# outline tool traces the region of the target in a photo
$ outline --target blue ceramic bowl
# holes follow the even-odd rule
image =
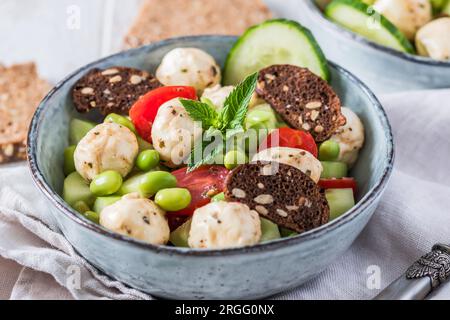
[[[357,75],[377,94],[413,90],[440,88],[450,88],[450,61],[438,61],[430,58],[404,53],[379,45],[328,20],[317,6],[314,0],[299,0],[296,17],[300,22],[311,30],[328,58],[338,63]]]
[[[68,126],[70,119],[77,115],[72,103],[70,92],[75,82],[92,68],[104,68],[117,65],[139,68],[154,72],[166,52],[177,47],[196,47],[211,53],[222,66],[225,59],[236,38],[227,36],[198,36],[172,39],[117,54],[85,66],[65,79],[52,90],[39,106],[34,116],[28,138],[28,150],[29,164],[34,181],[49,202],[49,213],[70,242],[81,255],[106,274],[131,286],[159,297],[170,298],[252,299],[266,297],[298,286],[317,275],[346,250],[362,230],[372,215],[388,182],[393,163],[393,145],[391,129],[381,105],[367,87],[347,71],[331,62],[332,84],[346,106],[351,107],[362,119],[365,125],[367,140],[358,163],[352,172],[360,185],[357,205],[341,217],[323,226],[295,237],[268,242],[250,247],[222,250],[202,250],[150,245],[109,231],[87,220],[68,206],[61,197],[63,178],[63,150],[68,144]]]

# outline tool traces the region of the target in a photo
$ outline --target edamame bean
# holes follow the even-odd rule
[[[225,195],[223,191],[222,193],[220,193],[212,197],[211,200],[213,202],[217,202],[226,200],[225,199]]]
[[[82,215],[84,216],[91,221],[97,224],[99,224],[100,217],[99,214],[93,211],[87,211]]]
[[[72,207],[78,212],[83,214],[84,213],[91,210],[90,209],[89,206],[83,201],[76,201],[78,202],[74,203]]]
[[[74,154],[76,147],[77,146],[68,146],[64,151],[64,166],[63,168],[65,176],[67,176],[76,170],[74,160]]]
[[[136,165],[140,170],[144,171],[148,171],[154,168],[158,165],[160,160],[159,153],[155,150],[145,150],[147,151],[142,151],[138,156],[136,161]]]
[[[169,173],[164,171],[154,171],[146,173],[137,175],[130,178],[124,182],[119,192],[120,195],[123,195],[136,192],[145,197],[149,197],[154,195],[160,190],[168,188],[175,188],[177,184],[176,177]]]
[[[224,158],[224,166],[228,169],[230,170],[235,168],[236,167],[241,164],[245,164],[248,160],[246,154],[239,150],[234,150],[227,152],[227,153]]]
[[[327,140],[320,145],[319,150],[319,160],[324,161],[333,161],[337,159],[339,157],[340,149],[339,143],[336,142],[332,140]]]
[[[90,189],[93,194],[97,196],[105,196],[110,195],[116,192],[121,188],[122,182],[122,177],[119,173],[115,171],[110,170],[102,173],[98,175],[94,178],[90,184]]]
[[[110,113],[105,119],[104,122],[112,122],[126,127],[132,131],[134,133],[136,133],[136,130],[134,124],[127,118],[123,116],[114,113]]]
[[[177,211],[181,210],[185,208],[190,204],[191,200],[191,195],[188,189],[182,188],[169,188],[158,191],[155,197],[155,203],[159,206],[166,211]]]

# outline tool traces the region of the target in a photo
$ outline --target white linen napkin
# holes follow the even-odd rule
[[[347,252],[316,278],[294,290],[278,295],[273,299],[371,299],[383,288],[402,274],[409,265],[426,252],[437,242],[450,243],[450,90],[436,90],[432,91],[410,92],[383,96],[381,100],[389,116],[394,132],[396,147],[396,163],[390,183],[374,216],[362,233]],[[46,216],[48,208],[43,196],[35,187],[25,165],[0,169],[0,256],[15,261],[23,267],[9,297],[16,299],[152,299],[149,295],[134,290],[101,274],[75,253],[73,249]],[[69,284],[71,266],[77,266],[81,273],[81,285],[78,290]],[[450,284],[446,284],[430,298],[450,300]]]

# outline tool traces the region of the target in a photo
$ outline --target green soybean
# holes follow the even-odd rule
[[[73,145],[77,145],[86,134],[96,126],[96,124],[92,122],[84,120],[76,119],[72,119],[69,125],[69,136],[70,144]]]
[[[89,206],[93,205],[95,200],[95,196],[90,190],[89,185],[77,172],[73,172],[66,177],[64,181],[63,188],[63,198],[69,205],[73,207],[78,201],[83,201]]]
[[[83,201],[76,201],[78,202],[74,203],[72,207],[78,212],[83,214],[84,213],[91,210],[90,209],[89,206]]]
[[[94,177],[94,178],[90,184],[90,189],[93,194],[97,196],[105,196],[113,194],[119,190],[122,184],[122,177],[119,173],[115,171],[110,170],[102,173]]]
[[[332,161],[337,160],[338,156],[339,158],[340,148],[339,143],[336,142],[332,140],[327,140],[320,145],[319,150],[319,160],[324,161]]]
[[[175,188],[177,184],[176,178],[171,174],[167,172],[163,171],[153,171],[142,174],[139,174],[130,178],[123,183],[118,193],[119,195],[123,195],[136,192],[145,197],[149,197],[154,195],[160,190],[168,188]]]
[[[321,163],[323,167],[323,172],[322,170],[321,178],[326,179],[335,178],[339,179],[340,178],[346,177],[348,172],[348,168],[346,164],[342,162],[322,161],[321,162]]]
[[[67,176],[76,170],[74,160],[74,154],[76,147],[77,146],[68,146],[64,151],[64,166],[63,168],[65,176]]]
[[[220,193],[212,197],[211,200],[213,202],[225,201],[225,195],[223,191],[222,193]]]
[[[190,219],[187,221],[172,232],[171,232],[169,240],[174,246],[181,247],[189,247],[188,241],[191,224],[192,220]]]
[[[97,212],[91,211],[87,211],[82,215],[84,216],[91,221],[97,224],[99,224],[100,220],[100,216]]]
[[[182,188],[169,188],[167,189],[163,189],[157,192],[155,198],[155,203],[159,206],[166,211],[177,211],[181,210],[185,208],[190,205],[191,199],[191,195],[188,189]]]
[[[224,166],[228,169],[230,170],[235,168],[236,167],[241,164],[244,164],[248,162],[248,159],[245,153],[239,150],[234,150],[227,152],[227,153],[224,158]]]
[[[155,168],[159,163],[160,159],[159,154],[156,150],[146,150],[141,152],[140,152],[138,156],[136,161],[136,165],[140,170],[144,171],[148,171]]]
[[[120,200],[122,198],[119,196],[110,196],[108,197],[100,197],[96,198],[93,208],[93,212],[94,211],[100,214],[102,210],[106,207],[111,205]]]
[[[112,113],[105,117],[104,123],[105,122],[110,122],[118,124],[126,127],[132,131],[134,133],[136,133],[136,130],[134,124],[127,118],[123,116],[113,113]]]

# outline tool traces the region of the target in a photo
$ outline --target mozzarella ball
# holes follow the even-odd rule
[[[253,245],[259,242],[261,237],[261,227],[259,215],[256,211],[250,209],[247,205],[239,203],[221,201],[211,203],[195,210],[192,220],[189,235],[188,243],[191,248],[218,249],[245,246]]]
[[[206,98],[210,100],[216,107],[217,111],[223,108],[226,99],[234,89],[234,86],[228,86],[222,87],[219,85],[217,85],[211,88],[206,88],[203,93],[202,98]]]
[[[221,82],[221,73],[220,68],[212,56],[202,50],[194,48],[176,48],[166,54],[156,72],[156,76],[159,81],[165,85],[182,85],[195,87],[198,92],[202,92],[205,88],[213,86]]]
[[[76,171],[86,180],[91,181],[97,175],[108,170],[113,170],[118,172],[124,177],[132,170],[136,156],[137,156],[139,147],[135,134],[126,127],[115,123],[108,122],[100,124],[88,132],[82,140],[77,145],[74,155],[74,159]]]
[[[154,149],[159,152],[160,158],[166,166],[173,168],[182,166],[185,159],[189,156],[195,140],[202,136],[201,124],[193,121],[177,97],[161,105],[158,111],[152,126],[152,139]]]
[[[373,6],[375,10],[383,15],[399,29],[408,39],[413,40],[417,31],[432,19],[432,8],[429,0],[377,0]]]
[[[136,192],[125,196],[120,200],[111,205],[104,208],[100,214],[100,224],[104,227],[115,232],[149,243],[159,245],[165,244],[169,241],[170,231],[169,226],[163,210],[150,200],[145,198],[141,198]]]
[[[273,147],[268,149],[263,150],[258,153],[253,157],[252,162],[261,161],[268,161],[282,163],[294,167],[298,169],[309,176],[316,184],[319,180],[323,169],[322,165],[318,159],[314,157],[311,153],[305,150],[295,148],[283,147]]]
[[[347,163],[350,168],[357,160],[359,151],[362,147],[364,143],[364,127],[362,122],[358,116],[350,109],[342,106],[341,110],[342,114],[347,118],[347,122],[344,126],[340,127],[330,139],[338,143],[340,147],[340,153],[338,158],[338,162],[339,161]]]
[[[416,46],[419,54],[423,56],[427,56],[437,60],[450,60],[450,17],[444,17],[430,22],[421,28],[418,32],[416,36]]]

